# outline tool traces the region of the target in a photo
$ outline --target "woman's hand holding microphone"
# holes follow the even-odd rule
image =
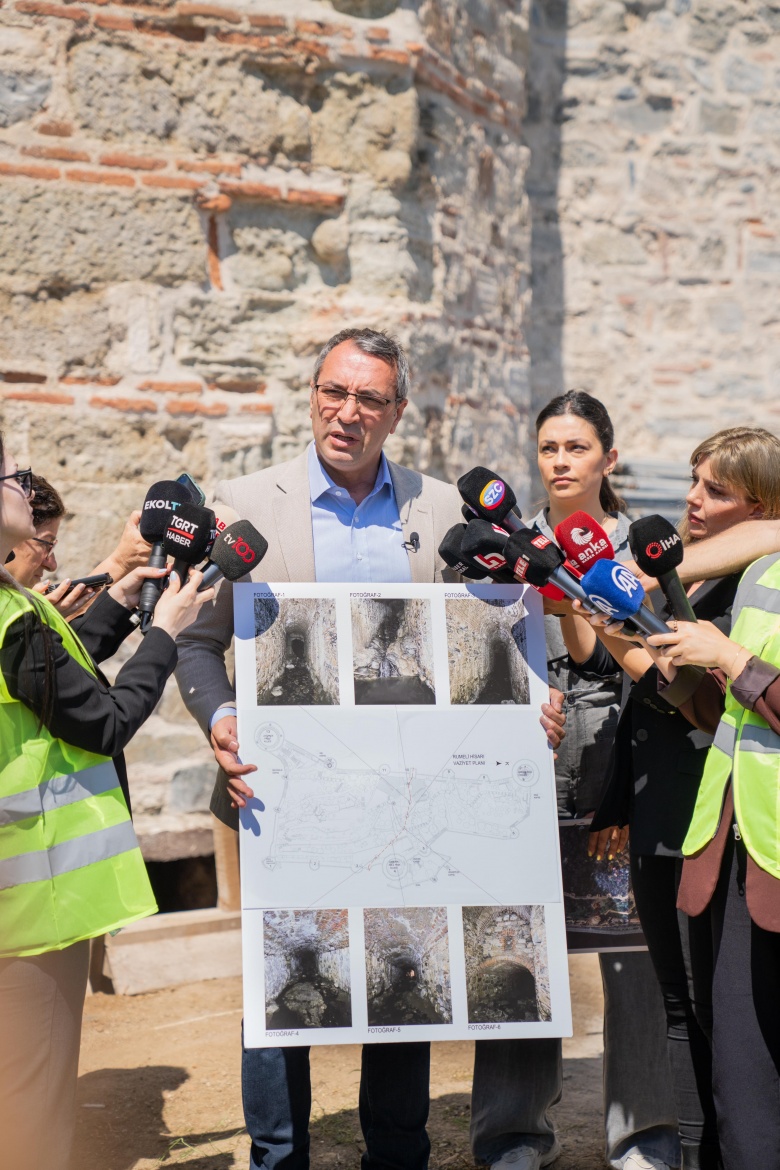
[[[152,625],[163,630],[174,639],[195,620],[201,606],[205,603],[214,599],[215,591],[213,586],[199,593],[197,591],[204,576],[200,571],[191,570],[184,584],[176,572],[171,572],[168,587],[164,590],[155,607]],[[131,610],[136,608],[144,581],[148,579],[163,579],[168,573],[168,569],[142,566],[135,569],[110,587],[108,591],[118,603]]]

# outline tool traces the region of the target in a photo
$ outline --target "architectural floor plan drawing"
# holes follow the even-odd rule
[[[539,780],[539,769],[530,759],[501,763],[498,776],[491,776],[476,766],[457,770],[449,766],[437,774],[423,773],[413,766],[394,772],[389,766],[348,768],[340,766],[336,758],[288,742],[278,722],[264,722],[254,734],[258,746],[278,759],[283,770],[283,792],[273,825],[270,849],[262,864],[270,871],[288,865],[307,865],[313,870],[328,866],[359,872],[380,868],[389,886],[399,890],[434,880],[443,872],[455,877],[456,865],[444,839],[450,833],[504,840],[518,837],[521,825],[532,811],[532,790]]]
[[[239,810],[246,1047],[569,1035],[571,1022],[553,756],[538,718],[549,693],[541,599],[524,586],[302,583],[251,583],[234,586],[235,649],[239,758],[256,769],[248,778],[255,795]]]

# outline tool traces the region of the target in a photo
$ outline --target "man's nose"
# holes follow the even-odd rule
[[[356,399],[352,396],[346,398],[339,410],[337,416],[341,420],[349,423],[355,421],[359,418],[359,411]]]

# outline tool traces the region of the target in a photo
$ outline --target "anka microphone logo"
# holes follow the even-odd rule
[[[637,578],[627,569],[622,566],[616,565],[613,569],[611,574],[613,582],[617,588],[630,597],[641,587]]]
[[[499,506],[504,497],[506,490],[505,484],[500,480],[495,479],[488,482],[480,494],[479,501],[482,506],[488,510],[492,510]]]
[[[652,559],[656,559],[661,556],[663,552],[675,547],[681,540],[679,533],[675,533],[672,537],[658,541],[653,541],[645,548],[645,555]]]
[[[575,544],[581,547],[583,547],[591,543],[594,538],[593,532],[586,528],[579,527],[581,528],[573,528],[571,531],[571,537]]]

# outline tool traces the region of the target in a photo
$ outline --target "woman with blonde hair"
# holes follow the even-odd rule
[[[618,726],[606,791],[592,826],[602,834],[598,849],[611,840],[619,827],[629,825],[632,880],[638,911],[666,1006],[668,1045],[678,1112],[683,1170],[714,1170],[722,1165],[719,1138],[723,1140],[716,1076],[715,1100],[712,1091],[710,984],[702,958],[712,950],[710,926],[702,917],[687,918],[677,913],[676,903],[682,868],[683,844],[690,827],[720,707],[709,686],[694,694],[696,685],[676,677],[676,668],[655,648],[677,636],[651,638],[648,646],[637,646],[612,636],[620,629],[602,618],[592,618],[602,642],[585,665],[599,670],[616,660],[634,680]],[[691,455],[691,485],[680,530],[685,542],[696,542],[717,535],[746,520],[774,519],[780,515],[780,440],[763,428],[733,427],[719,432],[698,445]],[[727,645],[739,573],[694,584],[687,590],[699,624],[688,624],[692,630],[711,630]],[[687,974],[692,954],[699,956],[691,992]],[[728,1170],[740,1164],[732,1160],[723,1144]],[[702,714],[706,696],[710,698],[710,712]],[[769,1165],[759,1158],[752,1165]]]

